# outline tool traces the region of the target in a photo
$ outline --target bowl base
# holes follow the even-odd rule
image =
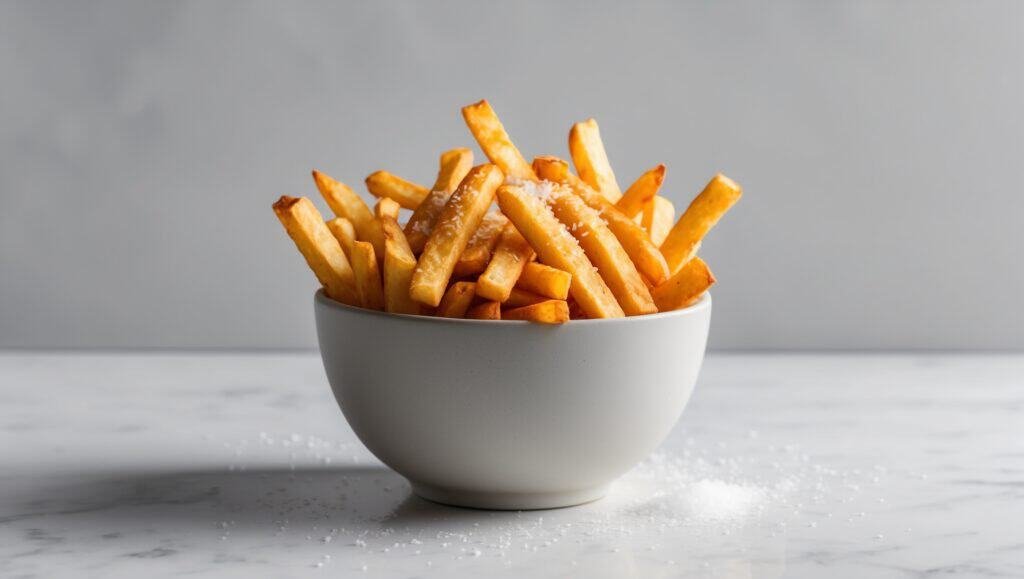
[[[610,484],[585,489],[566,491],[526,493],[504,492],[483,492],[444,488],[416,482],[411,482],[413,492],[422,498],[434,502],[454,506],[493,510],[529,510],[562,508],[592,502],[605,496],[610,488]]]

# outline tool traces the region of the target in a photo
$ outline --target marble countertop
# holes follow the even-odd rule
[[[62,354],[7,352],[0,361],[0,577],[125,577],[183,575],[227,577],[609,577],[1024,577],[1024,356],[716,354],[708,358],[694,397],[675,430],[654,457],[624,477],[607,498],[588,505],[551,511],[491,512],[444,507],[410,496],[408,484],[378,463],[355,439],[330,395],[318,356],[310,354]]]

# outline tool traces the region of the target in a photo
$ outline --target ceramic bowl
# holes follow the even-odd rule
[[[415,493],[429,500],[452,505],[496,509],[533,509],[569,506],[601,498],[614,480],[650,454],[674,426],[691,396],[704,355],[711,313],[710,295],[683,310],[621,319],[572,321],[557,327],[526,322],[449,319],[391,314],[349,307],[328,298],[320,290],[315,297],[315,314],[321,355],[334,395],[351,428],[374,455],[409,480]]]

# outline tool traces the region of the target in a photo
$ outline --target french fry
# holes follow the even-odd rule
[[[485,271],[491,257],[489,252],[478,251],[481,248],[467,248],[456,264],[452,274],[453,279],[477,276]]]
[[[611,291],[597,272],[575,239],[555,217],[541,199],[529,193],[520,186],[506,185],[499,188],[497,195],[501,210],[534,249],[543,263],[570,273],[572,277],[570,293],[590,317],[599,318],[623,317],[624,313]],[[547,184],[552,187],[559,186]]]
[[[354,241],[352,249],[351,262],[355,275],[357,293],[364,308],[375,310],[383,310],[385,306],[385,301],[380,272],[375,252],[371,243],[362,241]]]
[[[642,212],[644,205],[655,197],[658,193],[664,180],[665,167],[662,163],[646,172],[638,178],[615,204],[616,208],[628,217],[632,219]]]
[[[641,219],[641,225],[647,231],[652,243],[658,246],[660,246],[668,234],[672,227],[675,220],[675,208],[671,201],[666,198],[659,195],[654,198],[645,204]]]
[[[373,214],[362,198],[346,185],[319,171],[313,170],[312,174],[318,189],[328,205],[337,217],[343,217],[351,221],[356,231],[358,239],[371,242],[378,255],[383,255],[384,245],[384,238],[378,222],[374,219]]]
[[[519,278],[526,264],[536,257],[532,247],[513,225],[509,224],[505,228],[485,270],[479,277],[477,281],[477,294],[487,299],[499,302],[506,301]]]
[[[356,240],[356,235],[353,224],[347,219],[342,217],[338,217],[326,222],[327,227],[338,242],[351,262],[353,244]]]
[[[464,316],[468,319],[495,320],[502,320],[500,303],[495,301],[486,301],[469,309]]]
[[[565,300],[568,296],[572,276],[567,272],[535,262],[531,262],[526,264],[516,284],[517,288],[541,295],[553,300]]]
[[[694,199],[669,233],[661,245],[661,251],[665,258],[671,271],[674,273],[695,255],[698,244],[708,232],[719,220],[742,196],[742,190],[739,185],[720,173],[715,175],[700,194]]]
[[[454,270],[455,265],[494,199],[495,191],[505,178],[502,172],[496,165],[486,164],[473,168],[452,195],[439,217],[419,259],[409,290],[411,297],[418,302],[431,306],[438,306]]]
[[[456,318],[460,318],[464,317],[475,295],[475,283],[471,282],[456,282],[449,287],[434,314],[439,317]]]
[[[386,217],[393,221],[397,222],[400,214],[400,204],[395,200],[388,198],[380,198],[374,208],[375,214],[378,220],[382,219]]]
[[[355,290],[355,278],[353,270],[340,245],[326,226],[320,213],[309,199],[283,196],[273,204],[274,212],[318,279],[325,289],[325,293],[331,298],[349,305],[359,305],[359,300]]]
[[[596,211],[587,205],[567,187],[554,189],[548,197],[548,203],[556,218],[566,225],[613,294],[624,312],[628,316],[656,313],[657,308],[641,276],[620,243]]]
[[[653,296],[659,310],[663,312],[679,309],[689,306],[717,281],[705,262],[695,255],[676,273],[668,280],[654,289]]]
[[[478,275],[485,270],[491,258],[492,253],[500,237],[502,231],[508,222],[504,216],[496,212],[489,212],[485,217],[473,235],[458,261],[453,272],[453,277],[464,277]]]
[[[434,185],[430,193],[415,210],[405,226],[404,232],[414,254],[419,255],[422,251],[437,219],[451,195],[472,167],[473,155],[469,149],[463,148],[458,148],[443,152],[440,158],[440,169]]]
[[[561,324],[567,322],[570,318],[568,305],[564,300],[549,299],[535,304],[525,306],[518,308],[506,310],[502,313],[502,319],[509,320],[522,320],[545,324]]]
[[[426,187],[408,181],[386,171],[377,171],[366,177],[365,182],[368,191],[373,195],[379,198],[387,197],[397,201],[403,208],[414,210],[426,199],[430,192]]]
[[[615,203],[621,198],[622,194],[610,165],[600,134],[596,120],[592,118],[585,121],[574,124],[569,135],[569,146],[571,158],[579,176],[582,180],[604,196],[608,201]]]
[[[462,108],[462,112],[465,122],[482,150],[492,163],[498,166],[508,178],[523,180],[537,180],[533,170],[515,146],[492,107],[485,99],[475,103]]]
[[[512,288],[508,299],[501,305],[507,308],[516,308],[533,304],[545,301],[550,298],[517,288]]]
[[[410,298],[410,284],[417,263],[402,230],[393,215],[398,212],[398,203],[386,198],[379,201],[376,208],[377,218],[385,239],[385,250],[383,262],[383,283],[385,310],[389,312],[407,314],[420,314],[422,310],[421,305]]]
[[[666,280],[669,274],[668,266],[658,247],[652,243],[646,232],[640,225],[620,212],[606,199],[592,188],[570,172],[567,162],[554,157],[542,156],[534,159],[534,167],[542,179],[566,184],[589,206],[598,211],[640,272],[656,284]]]

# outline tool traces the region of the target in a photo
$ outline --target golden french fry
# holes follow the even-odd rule
[[[492,107],[485,99],[462,108],[462,113],[466,124],[481,148],[490,161],[499,167],[507,177],[523,180],[537,180],[533,170],[512,142],[509,136]]]
[[[561,324],[567,322],[570,318],[568,305],[564,300],[549,299],[538,303],[513,309],[505,310],[502,314],[502,319],[509,320],[523,320],[537,323],[548,324]]]
[[[399,218],[401,206],[397,201],[389,198],[380,198],[374,208],[374,212],[378,220],[379,220],[385,217],[397,222],[398,218]]]
[[[416,255],[421,253],[437,219],[451,195],[472,167],[473,155],[469,149],[463,148],[458,148],[443,152],[440,158],[440,169],[433,188],[427,197],[415,210],[405,226],[404,230],[411,248]]]
[[[320,282],[324,286],[326,294],[331,298],[350,305],[359,305],[359,300],[355,290],[355,278],[353,270],[340,245],[326,226],[320,213],[309,199],[283,196],[273,204],[274,212]]]
[[[533,304],[545,301],[550,298],[521,289],[513,287],[508,298],[502,305],[508,308],[516,308]]]
[[[376,208],[377,218],[385,239],[385,249],[383,263],[383,286],[386,311],[395,313],[412,314],[421,314],[422,307],[410,297],[410,283],[417,263],[402,230],[393,215],[399,210],[397,202],[386,198],[379,201]]]
[[[665,167],[662,163],[646,172],[638,178],[615,204],[616,208],[628,217],[632,219],[642,212],[645,204],[657,195],[664,180]]]
[[[453,270],[452,279],[467,278],[477,276],[485,271],[490,259],[490,253],[479,250],[482,248],[467,248],[460,257]]]
[[[627,316],[657,313],[657,308],[639,272],[620,243],[596,211],[587,205],[567,187],[560,187],[552,191],[548,198],[548,203],[556,218],[567,226],[610,290]]]
[[[671,201],[661,196],[657,196],[645,204],[641,219],[641,225],[647,232],[653,244],[660,246],[668,234],[672,227],[675,220],[675,208]]]
[[[356,235],[354,227],[348,219],[342,217],[338,217],[326,222],[327,227],[341,246],[349,260],[351,261],[353,244],[356,240]]]
[[[504,179],[503,173],[496,165],[486,164],[473,168],[452,195],[438,219],[420,257],[409,291],[414,300],[430,306],[438,306],[458,260],[494,199],[495,191]]]
[[[498,212],[487,213],[480,225],[474,233],[458,261],[453,272],[453,277],[466,277],[480,274],[485,270],[491,258],[492,252],[500,237],[502,230],[508,223],[506,218]]]
[[[487,299],[499,302],[506,301],[519,278],[526,264],[536,256],[534,250],[513,225],[509,224],[504,229],[500,237],[499,241],[485,270],[479,277],[477,281],[477,294]]]
[[[714,176],[699,195],[694,199],[669,233],[661,245],[661,251],[665,258],[671,271],[674,273],[695,255],[698,244],[708,232],[719,220],[742,196],[741,186],[719,172]]]
[[[475,295],[475,283],[471,282],[456,282],[449,287],[441,301],[435,314],[437,317],[460,318],[464,317]]]
[[[541,295],[553,300],[565,300],[568,296],[572,276],[567,272],[535,262],[526,264],[516,284],[517,288]]]
[[[368,191],[373,195],[379,198],[385,197],[393,199],[406,209],[414,210],[426,199],[430,192],[426,187],[410,182],[388,172],[382,170],[373,173],[365,178],[365,183]]]
[[[660,312],[669,311],[679,309],[690,305],[715,283],[715,278],[705,262],[695,255],[676,273],[668,280],[653,290],[653,296]]]
[[[487,301],[469,309],[466,313],[465,318],[470,319],[497,320],[501,320],[501,312],[500,303],[495,301]]]
[[[589,206],[598,211],[640,272],[653,282],[658,284],[668,278],[669,270],[666,261],[658,247],[652,243],[646,232],[640,225],[617,210],[610,202],[579,178],[571,173],[566,162],[555,157],[543,156],[534,159],[534,167],[542,179],[559,183],[565,183]]]
[[[622,194],[610,165],[600,134],[596,120],[592,118],[585,121],[574,124],[569,135],[569,144],[570,154],[579,177],[611,202],[615,203],[621,198]]]
[[[358,239],[371,242],[378,255],[383,255],[384,238],[378,222],[374,218],[372,213],[364,201],[348,186],[317,170],[313,170],[312,174],[318,189],[328,205],[337,217],[343,217],[351,221],[356,231]]]
[[[355,241],[352,248],[351,261],[355,276],[357,292],[364,308],[375,310],[383,310],[385,306],[385,301],[380,272],[375,252],[371,243],[362,241]]]
[[[539,197],[528,192],[522,186],[506,185],[499,188],[497,195],[501,210],[533,248],[543,263],[570,273],[572,277],[570,293],[586,312],[589,317],[598,318],[624,317],[624,313],[611,291],[602,279],[577,242]],[[541,183],[538,187],[556,188],[561,186],[549,183]]]

